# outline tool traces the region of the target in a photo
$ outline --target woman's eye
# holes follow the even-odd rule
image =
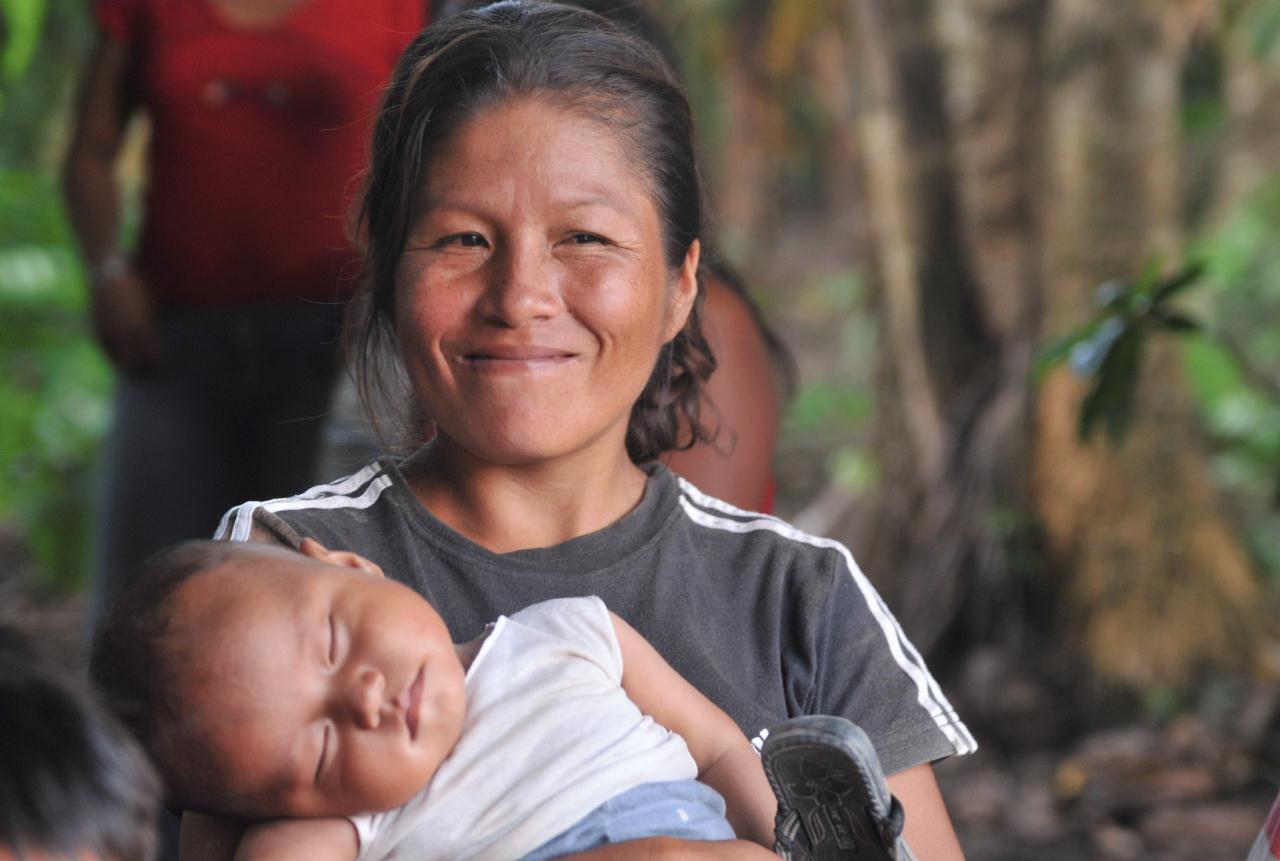
[[[583,245],[584,244],[604,244],[605,240],[601,237],[597,235],[588,233],[575,233],[572,238],[575,244]]]
[[[442,244],[446,245],[455,244],[462,247],[471,248],[476,248],[485,247],[487,244],[485,239],[481,234],[472,232],[464,232],[446,238]]]
[[[337,648],[337,639],[336,624],[333,615],[329,614],[329,634],[328,653],[329,663],[332,667],[336,662]]]

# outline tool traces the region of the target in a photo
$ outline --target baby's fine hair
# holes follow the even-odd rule
[[[183,705],[182,671],[190,657],[190,645],[173,624],[174,598],[180,588],[198,576],[253,551],[243,544],[215,541],[188,541],[160,551],[148,560],[135,580],[121,593],[97,627],[91,652],[89,676],[110,711],[137,737],[158,768],[164,781],[166,804],[177,809],[227,813],[237,812],[211,783],[215,768],[197,739],[197,725]]]
[[[0,855],[10,852],[12,857],[96,857],[118,861],[147,861],[154,857],[160,794],[160,781],[135,740],[102,707],[82,681],[65,676],[39,658],[22,633],[0,624],[0,776]]]

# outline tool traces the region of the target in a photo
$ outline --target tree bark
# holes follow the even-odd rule
[[[1155,253],[1171,258],[1180,244],[1179,84],[1185,39],[1177,5],[1150,0],[1119,4],[1101,0],[867,0],[854,5],[865,97],[859,124],[874,237],[883,335],[877,409],[881,480],[878,495],[841,524],[913,638],[925,649],[958,620],[969,643],[1015,628],[1019,607],[1007,601],[1017,579],[1010,545],[1042,527],[1044,559],[1059,577],[1083,651],[1098,674],[1131,682],[1181,681],[1202,661],[1243,651],[1257,587],[1234,532],[1219,510],[1191,402],[1171,348],[1153,346],[1138,391],[1133,430],[1123,447],[1079,443],[1074,436],[1083,383],[1060,373],[1037,394],[1029,389],[1030,362],[1041,335],[1066,331],[1088,316],[1095,284],[1137,274]],[[1002,514],[1030,510],[1034,523]]]
[[[1070,607],[1085,655],[1102,676],[1124,681],[1182,683],[1200,663],[1245,655],[1259,590],[1236,535],[1224,518],[1207,471],[1206,450],[1172,345],[1153,342],[1137,390],[1133,427],[1122,447],[1078,443],[1074,428],[1083,386],[1063,372],[1049,382],[1040,399],[1035,459],[1035,496],[1055,563],[1071,572]],[[1117,275],[1134,275],[1153,258],[1173,259],[1179,245],[1179,82],[1183,45],[1174,7],[1156,2],[1117,4],[1093,1],[1059,5],[1050,35],[1056,73],[1050,104],[1050,206],[1046,225],[1054,283],[1046,304],[1051,329],[1060,330],[1087,314],[1094,285]]]
[[[876,246],[883,347],[878,375],[878,451],[880,455],[880,488],[865,517],[845,523],[860,554],[917,645],[926,650],[950,623],[980,550],[973,539],[983,532],[976,520],[985,512],[989,488],[983,480],[983,416],[998,394],[999,349],[982,309],[982,296],[961,228],[959,186],[953,136],[944,105],[944,61],[932,35],[932,5],[924,0],[869,0],[853,5],[866,92],[860,123],[866,170],[866,188]]]

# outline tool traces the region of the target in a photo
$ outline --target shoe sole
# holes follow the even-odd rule
[[[874,749],[864,732],[846,719],[824,716],[808,716],[790,720],[776,728],[765,740],[761,758],[768,779],[778,799],[798,814],[811,843],[810,853],[804,858],[796,857],[792,861],[864,861],[895,861],[897,852],[883,845],[874,817],[884,822],[889,816],[891,799]]]

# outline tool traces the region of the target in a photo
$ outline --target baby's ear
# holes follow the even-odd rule
[[[358,570],[381,577],[385,576],[380,566],[358,554],[346,551],[333,551],[328,549],[319,542],[312,538],[304,538],[298,547],[298,551],[307,557],[342,567],[346,567]]]

